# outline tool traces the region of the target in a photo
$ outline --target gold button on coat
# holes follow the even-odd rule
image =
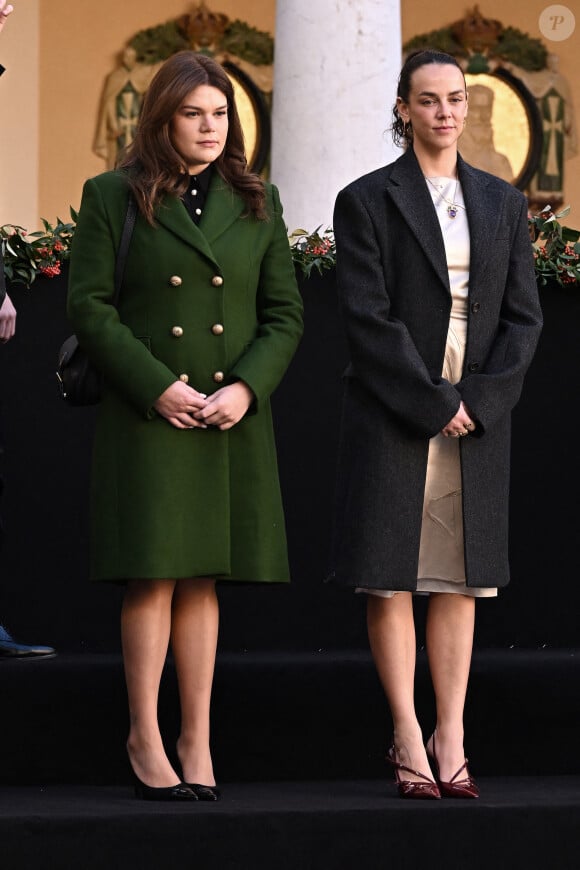
[[[179,380],[184,383],[187,384],[189,381],[189,376],[185,373],[179,375]]]
[[[217,275],[211,279],[211,284],[215,287],[221,287],[223,284],[223,279],[221,276]]]
[[[177,287],[182,285],[182,279],[180,276],[174,275],[169,280],[169,282],[172,286]]]
[[[215,323],[211,328],[213,334],[217,336],[222,334],[224,332],[224,328],[222,324],[218,323]]]
[[[217,383],[221,383],[224,379],[224,373],[221,371],[216,371],[213,376],[213,380]]]
[[[172,328],[172,332],[173,336],[177,337],[181,337],[183,334],[183,329],[179,326],[175,326]]]

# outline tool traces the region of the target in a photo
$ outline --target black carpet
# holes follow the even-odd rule
[[[398,799],[390,781],[333,781],[227,784],[220,804],[166,805],[134,801],[128,788],[108,787],[78,787],[14,788],[0,790],[0,838],[4,867],[45,870],[86,870],[181,867],[220,870],[371,870],[414,868],[496,870],[575,870],[578,866],[580,777],[481,779],[482,797],[477,801],[412,802]]]
[[[475,657],[466,719],[470,767],[483,791],[479,801],[412,802],[398,799],[391,772],[384,760],[391,728],[384,700],[368,653],[220,654],[214,694],[213,752],[223,799],[219,804],[167,805],[134,799],[124,748],[127,720],[122,664],[119,655],[60,655],[49,661],[0,663],[2,703],[0,754],[0,867],[22,870],[89,870],[107,868],[146,870],[176,866],[222,870],[380,870],[391,868],[565,870],[577,868],[580,843],[580,763],[576,742],[580,730],[579,655],[575,650],[478,651]],[[178,732],[175,675],[170,661],[164,674],[160,713],[170,753]],[[419,655],[416,701],[426,724],[433,709],[425,659]]]

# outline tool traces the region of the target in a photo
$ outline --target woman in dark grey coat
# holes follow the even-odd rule
[[[409,57],[401,71],[393,130],[396,143],[407,145],[404,155],[394,163],[353,182],[338,195],[334,220],[338,257],[338,286],[352,360],[346,373],[332,578],[339,584],[367,592],[369,641],[393,715],[394,735],[390,754],[401,796],[417,798],[477,797],[477,789],[466,768],[463,746],[463,713],[473,641],[475,597],[492,595],[509,581],[507,554],[510,418],[542,328],[524,196],[504,181],[466,165],[456,150],[468,111],[465,78],[454,57],[427,50]],[[426,641],[437,706],[437,725],[425,748],[414,708],[413,693],[416,648],[412,601],[414,591],[430,593]],[[427,754],[433,759],[436,783],[432,778]]]

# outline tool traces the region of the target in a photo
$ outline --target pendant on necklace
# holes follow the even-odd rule
[[[458,209],[455,204],[454,204],[447,206],[447,212],[450,218],[453,219],[457,216],[458,210]]]

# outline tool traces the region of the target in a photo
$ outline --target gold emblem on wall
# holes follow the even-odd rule
[[[254,171],[263,172],[266,166],[270,148],[270,107],[273,77],[273,40],[270,34],[256,29],[239,20],[232,21],[223,13],[212,11],[202,2],[193,6],[190,12],[156,27],[145,29],[129,39],[121,54],[119,64],[106,78],[102,93],[93,150],[107,161],[107,168],[113,168],[120,153],[133,139],[144,93],[162,62],[177,51],[190,49],[210,55],[224,66],[232,82],[245,138],[248,163]]]
[[[482,73],[468,74],[466,76],[469,98],[469,106],[467,122],[459,144],[461,154],[468,162],[517,186],[528,165],[533,141],[528,110],[516,86],[499,76]]]

